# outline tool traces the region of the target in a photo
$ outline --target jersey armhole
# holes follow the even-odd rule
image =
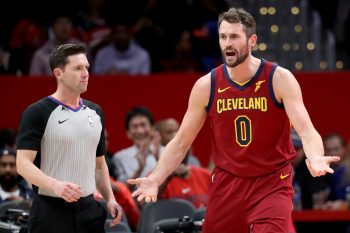
[[[269,74],[269,90],[271,98],[276,107],[281,108],[279,109],[284,109],[284,107],[283,103],[278,102],[278,101],[274,93],[273,84],[273,79],[274,73],[277,67],[277,65],[275,64],[273,64]]]
[[[206,107],[206,112],[209,112],[212,105],[213,99],[214,99],[215,87],[215,69],[212,69],[211,72],[210,77],[211,81],[210,90],[210,97],[208,103],[208,105]]]

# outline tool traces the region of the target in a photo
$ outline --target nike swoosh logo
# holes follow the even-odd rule
[[[61,122],[59,119],[58,124],[61,124],[67,121],[69,119],[66,119],[62,121]]]
[[[185,194],[189,192],[190,192],[191,189],[189,188],[183,188],[182,191],[183,194]]]
[[[221,93],[231,88],[232,87],[227,87],[223,89],[219,88],[218,88],[217,92],[220,93]]]
[[[291,174],[289,173],[284,175],[282,174],[281,173],[280,178],[281,180],[286,178]]]

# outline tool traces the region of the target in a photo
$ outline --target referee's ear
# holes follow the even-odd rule
[[[55,68],[53,71],[53,73],[54,77],[58,80],[61,80],[62,74],[62,70],[59,68]]]

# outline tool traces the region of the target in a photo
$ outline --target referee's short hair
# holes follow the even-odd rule
[[[52,71],[56,68],[61,67],[59,68],[64,68],[68,63],[67,57],[78,54],[86,54],[87,50],[85,46],[80,44],[63,44],[54,48],[50,55],[49,60],[50,67]]]

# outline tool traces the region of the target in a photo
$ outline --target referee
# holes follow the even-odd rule
[[[29,233],[104,233],[104,226],[107,214],[103,206],[93,198],[93,193],[98,189],[106,201],[108,210],[114,218],[113,225],[120,221],[122,212],[112,193],[108,171],[104,157],[105,150],[103,129],[104,125],[103,112],[99,106],[87,100],[81,98],[80,94],[86,92],[89,78],[89,63],[86,56],[86,49],[83,45],[69,44],[63,44],[53,50],[50,56],[50,66],[57,83],[57,88],[56,92],[30,105],[22,114],[17,140],[17,168],[19,173],[32,184],[35,193],[30,213],[28,225]]]

